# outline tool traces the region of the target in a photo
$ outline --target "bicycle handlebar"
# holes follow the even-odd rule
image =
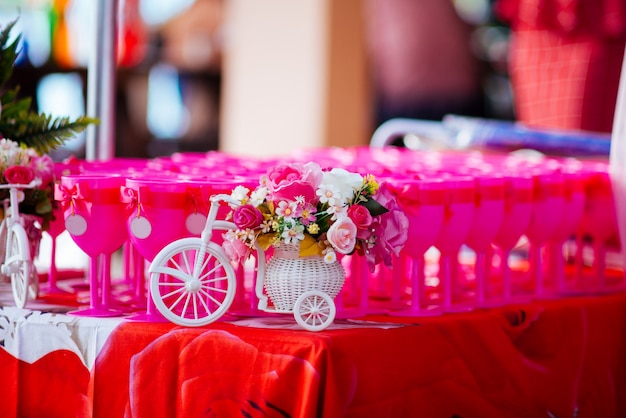
[[[9,189],[13,188],[20,189],[29,189],[34,188],[39,186],[43,183],[42,182],[40,178],[37,178],[26,184],[14,183],[4,184],[0,184],[0,189]]]

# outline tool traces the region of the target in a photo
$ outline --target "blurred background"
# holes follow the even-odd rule
[[[367,144],[375,128],[389,118],[402,117],[439,120],[448,113],[509,120],[515,119],[511,86],[508,73],[509,28],[494,16],[492,1],[484,0],[156,0],[119,0],[116,88],[115,153],[118,157],[147,158],[176,152],[221,150],[259,155],[309,146],[346,146]],[[12,82],[21,86],[22,95],[30,95],[37,110],[57,116],[75,117],[86,113],[87,63],[96,37],[89,20],[94,0],[0,0],[0,27],[19,17],[13,36],[22,35],[21,52]],[[85,140],[83,135],[70,142],[56,155],[59,159],[71,154],[83,157]]]

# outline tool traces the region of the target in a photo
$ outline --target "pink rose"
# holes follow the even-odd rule
[[[376,243],[366,256],[371,269],[376,264],[383,262],[388,266],[391,266],[392,254],[398,256],[408,238],[409,220],[402,210],[388,186],[383,183],[375,197],[375,199],[389,211],[375,218],[370,228],[373,230],[376,237]]]
[[[354,223],[358,229],[365,229],[369,227],[372,223],[373,219],[369,211],[365,206],[357,204],[349,207],[347,212],[348,216]]]
[[[357,227],[349,217],[341,217],[328,228],[327,235],[327,239],[332,246],[339,252],[345,254],[349,254],[354,251],[357,235]]]
[[[320,182],[323,175],[321,170],[317,164],[313,163],[302,164],[294,163],[286,165],[280,165],[270,168],[267,173],[267,186],[271,199],[275,201],[280,200],[295,201],[297,196],[303,196],[306,202],[313,202],[316,198],[316,190]]]
[[[238,239],[229,239],[225,237],[222,246],[227,256],[234,262],[238,264],[247,259],[250,253],[250,249],[245,243]]]
[[[21,166],[17,165],[6,168],[4,172],[4,176],[8,183],[19,184],[27,184],[31,182],[35,177],[35,173],[33,169],[29,167]]]
[[[239,229],[253,229],[257,227],[262,223],[264,219],[263,215],[255,206],[248,204],[237,207],[233,214],[233,221]]]
[[[50,156],[45,154],[41,156],[33,158],[31,161],[31,165],[35,173],[35,176],[41,178],[43,187],[49,183],[54,182],[54,175],[55,167],[54,162]]]
[[[324,174],[321,168],[317,163],[313,162],[308,162],[303,165],[301,169],[303,177],[303,180],[311,184],[317,189],[321,183],[323,178]]]

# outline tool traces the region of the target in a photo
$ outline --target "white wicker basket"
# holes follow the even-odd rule
[[[323,292],[334,299],[341,290],[345,279],[345,271],[343,267],[338,261],[328,263],[320,256],[299,257],[299,244],[280,244],[275,247],[273,255],[268,262],[264,280],[265,291],[277,311],[291,312],[298,297],[307,291],[316,290]]]

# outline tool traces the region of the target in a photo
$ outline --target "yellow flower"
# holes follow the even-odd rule
[[[374,176],[371,174],[367,174],[364,179],[367,185],[367,189],[370,195],[374,195],[378,190],[379,189],[379,185],[376,180]]]
[[[308,233],[311,234],[315,235],[315,234],[319,233],[320,229],[318,224],[316,223],[312,223],[308,225],[307,230]]]

